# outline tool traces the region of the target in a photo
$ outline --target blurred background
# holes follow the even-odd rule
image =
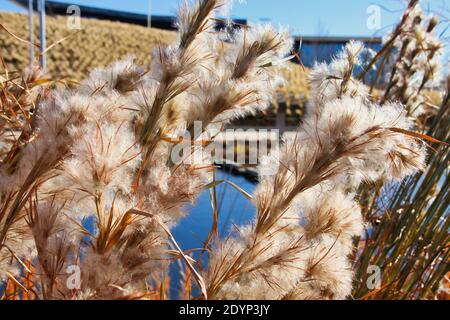
[[[18,37],[38,43],[40,38],[39,2],[45,3],[45,47],[53,45],[46,55],[46,69],[48,73],[68,82],[78,82],[94,68],[106,66],[119,59],[133,54],[140,64],[149,65],[152,51],[158,44],[169,44],[175,39],[176,21],[176,9],[182,0],[75,0],[71,1],[39,0],[0,0],[0,22]],[[398,22],[407,4],[405,0],[318,0],[314,1],[298,0],[235,0],[223,14],[232,18],[235,27],[257,23],[268,23],[288,29],[295,39],[294,49],[299,56],[291,61],[297,64],[284,72],[289,84],[280,89],[272,107],[265,112],[232,124],[241,127],[253,127],[277,128],[283,131],[290,130],[298,125],[309,97],[309,91],[306,79],[308,69],[315,62],[329,62],[345,43],[352,39],[363,41],[367,46],[377,51],[382,46],[382,40]],[[37,54],[30,51],[29,44],[11,37],[7,32],[0,32],[0,42],[1,54],[9,70],[23,70]],[[436,31],[445,44],[444,65],[448,66],[449,20],[450,2],[446,0],[421,0],[422,8],[438,17],[440,21]],[[33,19],[29,20],[28,12],[33,12]],[[218,28],[224,27],[219,23]]]

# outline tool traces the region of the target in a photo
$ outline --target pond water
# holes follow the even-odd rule
[[[206,239],[211,229],[213,222],[210,194],[210,190],[205,190],[198,199],[195,205],[188,208],[188,215],[181,220],[176,227],[171,230],[175,238],[183,250],[198,248],[202,246],[202,242]],[[223,183],[216,186],[217,194],[219,235],[222,237],[228,233],[233,225],[240,225],[251,221],[254,216],[255,208],[253,204],[239,191],[227,183]],[[228,180],[233,182],[243,189],[251,194],[256,186],[254,183],[241,176],[234,175],[228,172],[218,170],[216,174],[216,180]]]
[[[171,230],[173,235],[183,251],[199,248],[202,248],[204,242],[207,238],[213,223],[212,210],[209,190],[205,190],[198,199],[195,205],[188,208],[188,215],[181,220],[178,225]],[[242,225],[251,222],[255,214],[255,207],[242,193],[227,183],[222,183],[216,187],[217,192],[218,214],[218,231],[221,238],[226,237],[235,225]],[[216,180],[230,180],[249,193],[252,194],[256,184],[242,176],[235,175],[224,170],[218,170],[216,174]],[[180,272],[180,264],[173,263],[170,270],[171,288],[171,298],[177,298],[179,294],[181,277]]]

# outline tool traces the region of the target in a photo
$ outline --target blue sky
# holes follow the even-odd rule
[[[358,36],[369,36],[383,33],[394,25],[398,19],[405,2],[401,0],[235,0],[232,12],[232,17],[239,18],[246,18],[252,22],[269,21],[276,25],[288,26],[293,34],[298,35]],[[180,0],[64,0],[60,2],[79,4],[133,12],[144,13],[148,12],[149,2],[152,14],[167,15],[173,15]],[[439,31],[444,33],[447,38],[450,33],[450,29],[445,31],[450,13],[450,0],[422,0],[423,7],[428,8],[436,13],[446,16],[447,22],[442,24]],[[368,28],[366,23],[368,18],[367,7],[375,4],[381,7],[381,29],[377,32]],[[24,11],[9,0],[0,0],[0,10],[15,11]]]

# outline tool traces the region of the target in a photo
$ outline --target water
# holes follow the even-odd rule
[[[171,230],[173,235],[183,251],[199,248],[202,248],[204,242],[207,238],[213,223],[211,202],[209,190],[205,190],[200,196],[195,205],[188,208],[189,214],[181,220],[177,226]],[[254,219],[255,211],[254,205],[240,192],[225,182],[216,187],[217,191],[218,215],[218,229],[219,235],[222,239],[228,235],[233,226],[246,224],[250,222]],[[216,180],[228,180],[233,182],[246,191],[251,194],[256,186],[254,183],[241,176],[234,175],[229,172],[218,170],[216,176]],[[177,298],[180,288],[180,264],[173,263],[170,271],[171,285],[171,298]]]
[[[213,223],[211,202],[209,190],[205,190],[200,196],[194,206],[188,208],[189,214],[181,220],[177,226],[171,230],[175,238],[183,250],[187,250],[202,247],[202,243],[207,237],[211,229]],[[255,211],[254,205],[241,193],[227,183],[222,183],[216,187],[217,191],[219,236],[223,238],[230,230],[233,225],[241,225],[249,222],[253,219]],[[235,175],[219,170],[216,175],[216,180],[230,180],[251,194],[255,188],[255,184],[241,176]]]

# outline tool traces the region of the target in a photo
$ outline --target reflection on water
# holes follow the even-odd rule
[[[171,230],[180,247],[185,251],[190,249],[201,248],[209,233],[213,224],[211,203],[209,190],[205,190],[201,195],[194,206],[188,209],[189,214],[180,221],[178,225]],[[228,235],[233,225],[241,225],[252,221],[255,213],[255,207],[244,195],[228,184],[222,183],[216,187],[217,191],[218,217],[219,235],[222,239]],[[256,185],[252,182],[241,176],[234,175],[226,171],[218,170],[216,174],[216,180],[230,180],[246,191],[252,194]],[[181,279],[179,269],[179,264],[174,263],[171,267],[170,276],[172,284],[171,297],[177,299],[180,288],[179,284]]]
[[[208,235],[213,222],[212,215],[212,210],[209,190],[205,190],[201,195],[195,205],[188,210],[189,214],[181,220],[177,226],[171,230],[173,234],[183,250],[202,247],[202,243]],[[234,224],[240,225],[249,222],[253,218],[255,210],[254,206],[249,200],[233,187],[225,183],[216,186],[217,192],[219,235],[222,237],[230,231],[230,227]],[[216,180],[230,180],[248,192],[252,194],[255,184],[240,176],[233,175],[218,169],[216,176]]]

